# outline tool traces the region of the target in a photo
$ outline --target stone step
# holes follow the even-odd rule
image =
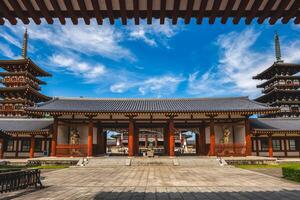
[[[136,157],[138,158],[132,158],[131,161],[131,166],[173,166],[174,164],[174,160],[177,158],[159,158],[161,157],[153,158],[146,158],[140,157],[142,158]]]

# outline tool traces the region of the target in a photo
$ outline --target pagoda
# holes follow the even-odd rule
[[[27,57],[27,45],[28,37],[27,30],[25,30],[23,41],[22,52],[22,59],[10,60],[0,60],[0,67],[3,70],[0,72],[2,87],[0,87],[0,117],[26,117],[25,108],[30,106],[34,106],[36,103],[43,102],[50,100],[51,98],[42,94],[40,91],[41,89],[40,85],[47,84],[36,77],[47,77],[52,75],[42,69],[34,63],[31,59]]]
[[[262,93],[264,94],[261,96],[254,100],[263,103],[267,103],[268,105],[280,108],[279,112],[264,117],[300,117],[300,74],[299,76],[300,68],[300,64],[289,63],[285,63],[281,58],[281,54],[279,37],[277,33],[275,35],[275,52],[276,60],[273,65],[257,75],[252,78],[254,79],[263,80],[267,80],[258,86],[257,84],[257,88],[263,88]]]

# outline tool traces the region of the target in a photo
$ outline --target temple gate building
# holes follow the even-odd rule
[[[39,84],[44,83],[36,76],[47,76],[51,75],[37,66],[26,56],[27,34],[25,33],[23,48],[23,60],[0,61],[1,67],[9,72],[1,72],[5,79],[3,83],[5,87],[0,90],[0,94],[2,98],[2,119],[0,119],[0,158],[18,157],[61,156],[92,156],[103,155],[108,153],[112,154],[113,138],[116,146],[122,146],[121,154],[132,156],[139,156],[150,153],[154,155],[181,156],[185,153],[187,132],[194,134],[194,155],[213,156],[248,156],[252,155],[263,156],[300,156],[300,118],[265,118],[271,116],[280,116],[286,113],[269,101],[262,103],[258,101],[272,97],[269,93],[255,101],[247,97],[207,98],[132,99],[122,98],[50,98],[38,92]],[[255,77],[271,79],[277,69],[286,69],[290,72],[282,74],[293,80],[299,80],[290,76],[300,70],[298,65],[282,63],[279,58],[272,67]],[[294,98],[290,105],[297,105],[297,97],[300,90],[293,90],[297,95],[287,97]],[[297,86],[290,87],[288,83],[280,94],[288,93]],[[277,90],[273,85],[270,91],[276,94]],[[264,118],[251,118],[254,114]],[[279,41],[276,48],[278,56]],[[291,117],[298,113],[292,112]],[[18,106],[22,103],[22,109]],[[114,132],[113,136],[108,134]],[[268,81],[274,84],[273,80]]]

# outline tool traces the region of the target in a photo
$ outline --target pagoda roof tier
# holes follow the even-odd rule
[[[15,76],[22,75],[27,76],[36,82],[41,85],[46,85],[46,82],[43,81],[37,78],[30,73],[31,72],[25,71],[21,71],[19,72],[0,72],[0,76],[4,77],[5,76]]]
[[[4,87],[0,88],[0,96],[3,98],[8,96],[12,96],[15,97],[16,95],[16,93],[21,93],[21,95],[24,99],[26,96],[27,100],[30,96],[29,93],[33,95],[32,96],[38,100],[38,102],[42,102],[49,101],[51,98],[40,93],[36,90],[30,86],[28,84],[27,86],[15,87]]]
[[[51,76],[51,74],[45,71],[34,63],[30,58],[23,58],[25,59],[11,60],[0,60],[0,67],[10,72],[15,72],[16,70],[21,71],[26,71],[30,72],[33,76]]]
[[[0,117],[0,130],[1,130],[5,133],[10,135],[13,134],[49,134],[49,132],[53,123],[53,119],[37,119],[9,118],[1,119]]]
[[[28,101],[29,100],[23,99],[13,99],[7,100],[3,99],[5,100],[0,100],[0,103],[27,103]]]
[[[268,101],[270,99],[274,99],[274,96],[276,100],[278,98],[276,97],[283,96],[295,96],[300,97],[300,90],[285,90],[275,89],[266,94],[255,99],[255,101],[261,102],[264,103]]]
[[[293,134],[296,133],[300,133],[300,118],[274,118],[259,118],[255,119],[250,119],[250,123],[254,134],[263,134],[282,133],[289,133]]]
[[[127,20],[132,20],[134,17],[134,24],[140,24],[140,19],[147,19],[147,24],[152,24],[152,18],[159,19],[161,24],[164,24],[167,19],[172,19],[172,24],[177,24],[179,18],[184,19],[184,24],[189,24],[192,18],[196,20],[197,24],[201,24],[204,18],[209,18],[209,23],[214,25],[216,18],[220,18],[223,24],[227,23],[228,19],[232,18],[234,24],[238,24],[241,19],[245,19],[245,23],[250,24],[256,17],[259,24],[262,24],[266,19],[270,24],[274,24],[279,20],[285,24],[294,18],[299,16],[299,6],[298,1],[280,1],[280,5],[276,0],[264,0],[248,1],[244,0],[237,1],[219,0],[221,1],[201,0],[183,0],[179,1],[169,0],[128,0],[124,1],[112,0],[88,0],[82,1],[58,0],[46,1],[4,1],[0,3],[2,13],[0,16],[0,24],[4,24],[7,20],[12,24],[17,24],[17,18],[20,18],[22,23],[27,24],[32,21],[39,25],[43,17],[48,24],[54,24],[54,18],[58,18],[61,24],[66,24],[66,18],[70,18],[73,24],[78,24],[78,18],[83,18],[86,25],[89,24],[91,19],[96,19],[98,24],[100,25],[107,20],[110,24],[114,24],[116,19],[120,19],[123,25],[127,24]],[[295,23],[299,22],[297,19]]]
[[[289,104],[294,105],[300,105],[300,101],[286,101],[278,100],[276,101],[271,104],[270,105],[270,106],[285,105]]]
[[[300,64],[296,64],[280,62],[275,62],[273,65],[257,75],[253,77],[253,79],[257,79],[262,80],[267,79],[267,80],[272,78],[276,76],[277,75],[281,75],[283,71],[284,73],[288,72],[289,74],[289,76],[293,75],[299,72],[300,72]]]
[[[288,80],[299,80],[300,82],[300,76],[286,76],[276,75],[270,79],[269,80],[264,82],[261,84],[257,85],[257,88],[262,88],[273,82],[277,80],[283,79]]]
[[[229,113],[238,114],[266,113],[275,112],[279,109],[269,107],[265,105],[248,99],[248,97],[234,97],[232,98],[200,98],[154,99],[122,99],[114,98],[108,99],[102,98],[98,99],[78,98],[55,98],[51,101],[40,104],[35,107],[31,107],[26,109],[28,113],[39,114],[79,114],[92,115],[105,113],[106,114],[122,114],[129,115],[143,113],[149,114],[154,113],[169,115],[167,114],[186,113],[201,113],[209,115],[218,114],[231,114]]]

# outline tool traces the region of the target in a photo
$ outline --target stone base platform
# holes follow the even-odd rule
[[[215,166],[225,164],[220,162],[217,157],[201,156],[179,156],[175,157],[161,156],[155,156],[154,158],[142,157],[113,156],[101,156],[97,157],[88,158],[88,162],[85,163],[83,162],[84,158],[60,157],[42,157],[30,159],[7,159],[1,160],[11,165],[24,165],[28,164],[35,165],[75,165],[78,163],[82,163],[88,167],[103,166],[153,166],[157,165],[164,166]],[[272,158],[266,157],[249,156],[245,157],[222,157],[222,161],[224,161],[229,165],[260,164],[273,164],[285,162],[300,162],[300,158]]]

